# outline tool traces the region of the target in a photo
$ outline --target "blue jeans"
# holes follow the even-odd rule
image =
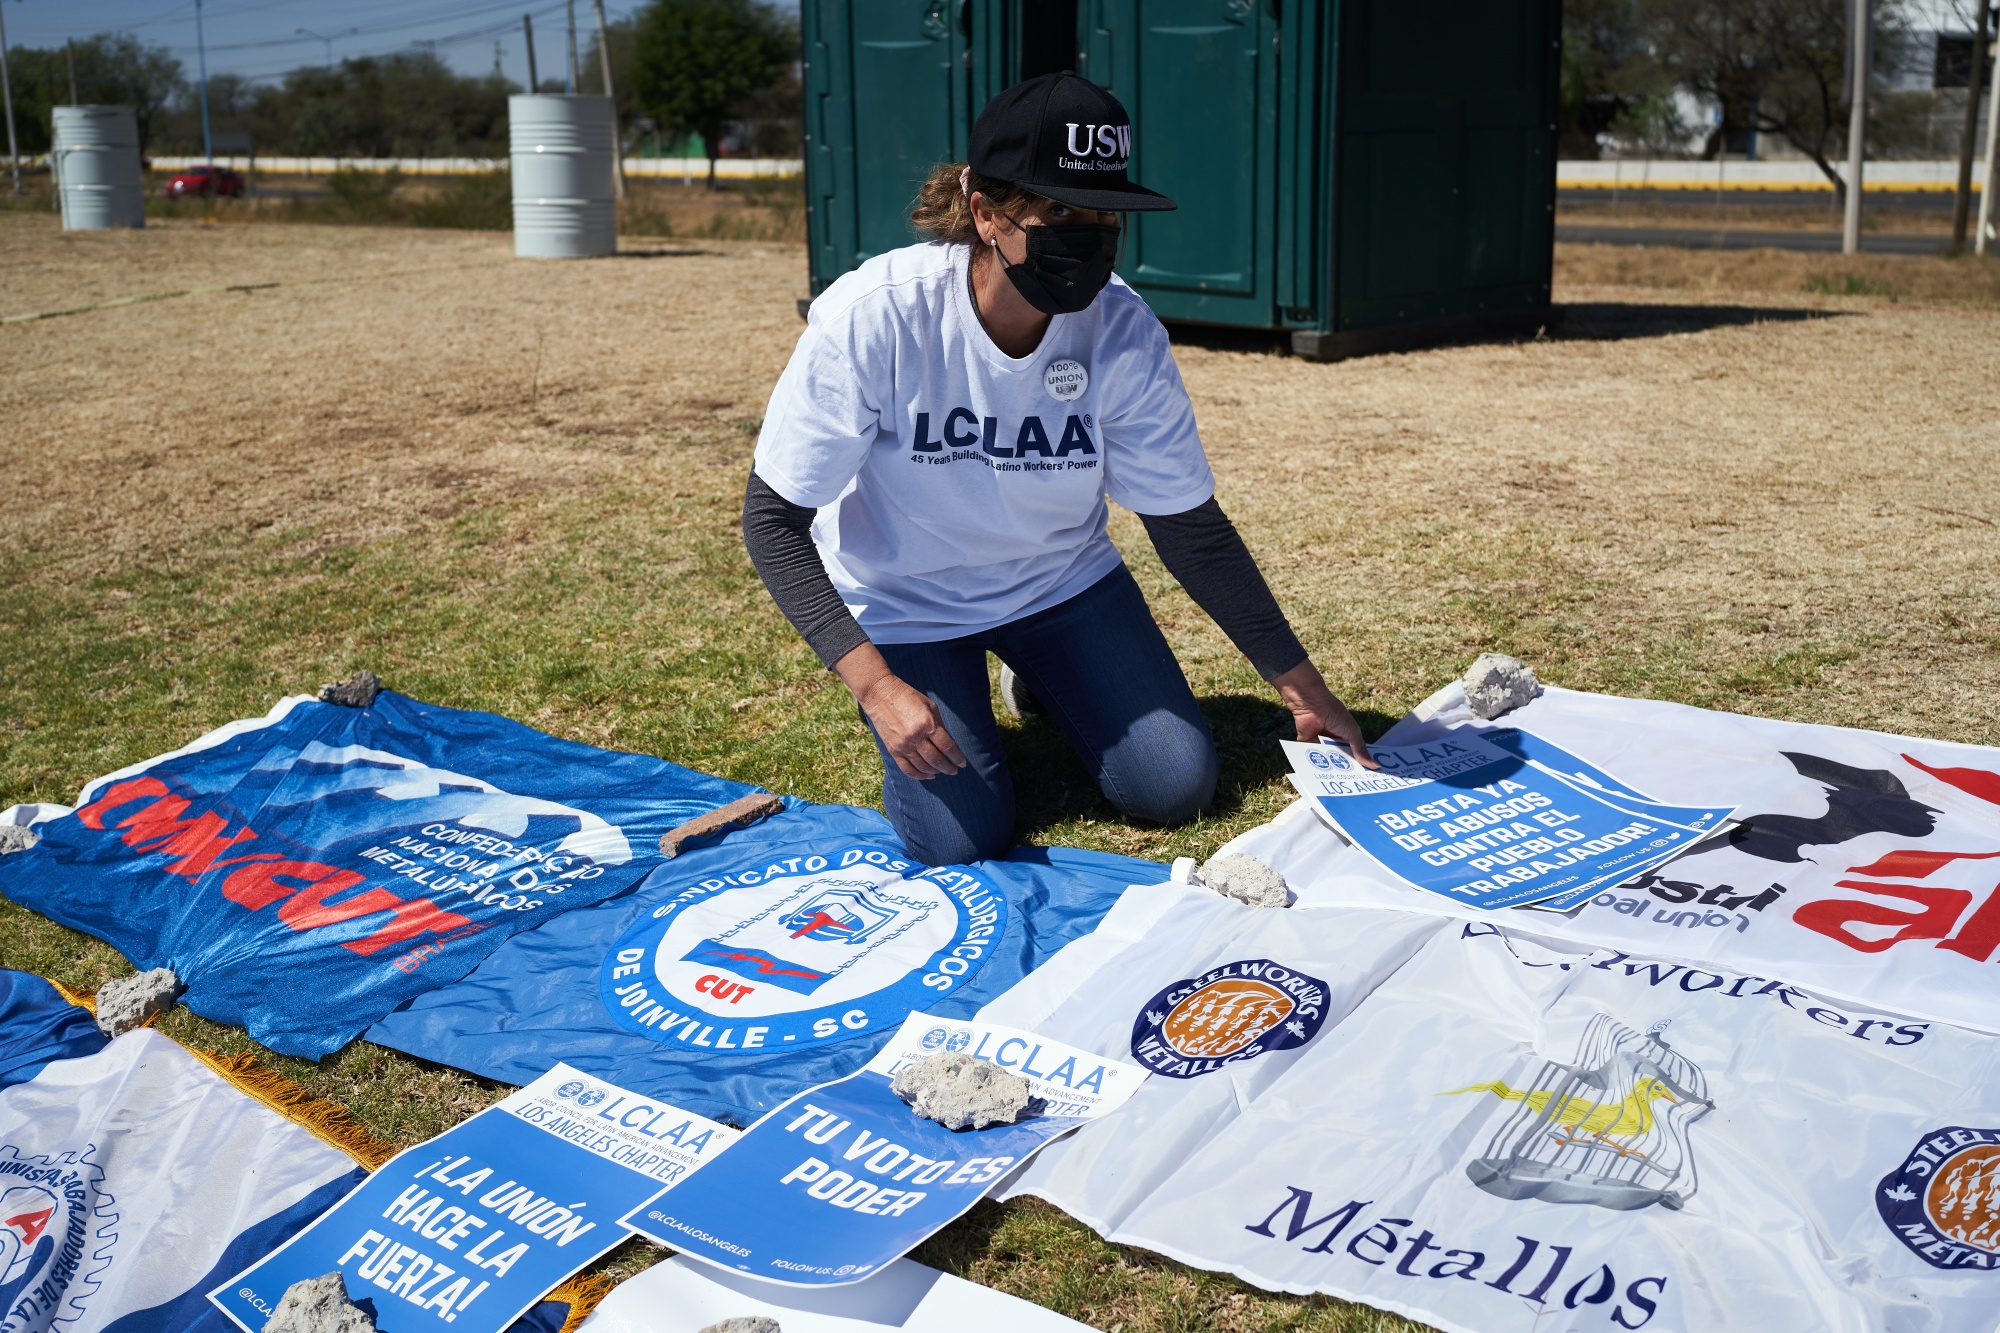
[[[914,859],[934,865],[968,862],[1003,855],[1012,846],[1016,800],[993,709],[986,657],[989,650],[1013,669],[1072,745],[1109,801],[1127,816],[1157,824],[1178,824],[1196,815],[1214,794],[1219,764],[1212,737],[1180,668],[1131,574],[1122,564],[1090,587],[1056,606],[981,633],[941,642],[879,645],[891,671],[932,699],[969,763],[958,774],[919,780],[904,775],[877,741],[885,767],[883,809]]]

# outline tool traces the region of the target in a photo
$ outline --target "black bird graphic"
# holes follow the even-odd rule
[[[1817,755],[1781,752],[1802,776],[1825,784],[1828,810],[1817,818],[1778,814],[1759,814],[1745,817],[1737,826],[1690,849],[1690,856],[1727,845],[1754,857],[1793,864],[1805,860],[1799,849],[1804,845],[1836,844],[1871,833],[1886,832],[1914,838],[1927,835],[1934,829],[1936,810],[1911,798],[1901,781],[1888,770],[1855,768]]]

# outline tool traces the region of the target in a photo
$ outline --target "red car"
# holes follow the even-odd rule
[[[232,170],[211,164],[193,166],[177,173],[168,180],[164,188],[166,196],[171,198],[198,195],[206,197],[241,197],[245,189],[244,177]]]

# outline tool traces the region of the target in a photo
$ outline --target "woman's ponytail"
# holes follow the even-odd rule
[[[970,192],[976,191],[984,194],[992,205],[1004,212],[1036,197],[1009,183],[990,179],[971,172],[965,163],[944,163],[935,167],[920,187],[910,221],[916,231],[933,239],[956,244],[976,243],[978,238],[969,203]]]

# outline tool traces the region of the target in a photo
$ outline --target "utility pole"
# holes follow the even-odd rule
[[[80,105],[80,100],[76,78],[73,39],[66,39],[65,49],[70,97],[70,105]]]
[[[1870,0],[1851,0],[1850,31],[1850,56],[1852,80],[1843,246],[1843,254],[1860,253],[1861,212],[1871,18]]]
[[[1978,127],[1978,111],[1989,52],[1989,29],[1991,6],[1986,0],[1980,0],[1977,9],[1972,63],[1968,78],[1968,96],[1959,154],[1951,250],[1953,254],[1962,253],[1965,243],[1970,205],[1972,167]]]
[[[504,72],[502,60],[502,42],[496,38],[494,46],[494,59],[493,76],[496,81],[504,78]]]
[[[1975,254],[1984,255],[1987,251],[1988,240],[1993,228],[1995,194],[2000,191],[2000,157],[1996,157],[1996,147],[2000,147],[2000,78],[1995,78],[1989,93],[1989,109],[1984,148],[1985,174],[1974,246]]]
[[[331,50],[332,42],[339,36],[358,34],[358,28],[351,28],[344,34],[325,35],[313,30],[298,27],[297,34],[306,36],[321,41],[324,47],[324,68],[330,72],[333,63]]]
[[[205,38],[202,16],[202,0],[195,0],[198,47],[198,63],[204,156],[204,161],[213,162],[213,156],[205,59]]]
[[[332,37],[301,27],[295,30],[295,34],[306,36],[312,39],[319,40],[323,45],[323,69],[330,72],[332,63],[331,47],[332,43]]]
[[[612,103],[615,172],[614,176],[615,196],[622,200],[626,194],[626,183],[623,165],[623,146],[617,111],[608,46],[608,32],[602,0],[593,0],[597,32],[603,93]]]
[[[5,118],[12,178],[12,194],[18,197],[21,193],[18,147],[11,98],[11,84],[4,27],[4,0],[0,0],[0,98],[5,104]]]
[[[580,77],[576,30],[575,7],[574,0],[567,0],[567,60],[565,92],[572,95],[578,92]]]
[[[539,92],[535,47],[532,28],[532,20],[529,14],[523,13],[524,40],[526,48],[529,79],[528,93],[533,94]]]

